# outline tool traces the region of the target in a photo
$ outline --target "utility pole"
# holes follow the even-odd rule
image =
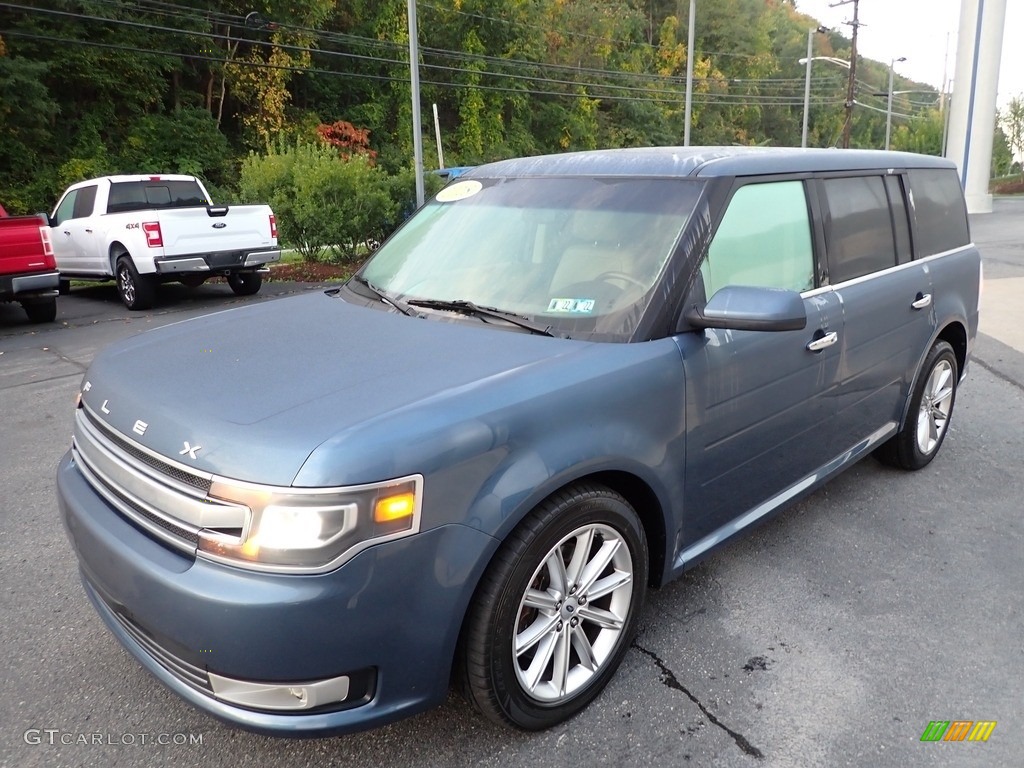
[[[841,0],[830,5],[830,8],[853,3],[853,22],[843,22],[853,27],[848,85],[845,106],[845,121],[842,136],[842,145],[844,149],[849,148],[855,95],[857,52],[857,43],[858,29],[860,25],[859,18],[859,0]]]

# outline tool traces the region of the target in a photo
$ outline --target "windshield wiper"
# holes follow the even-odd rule
[[[351,279],[364,286],[378,298],[383,302],[389,305],[405,315],[415,317],[421,317],[418,313],[404,302],[396,298],[392,297],[369,281],[357,273]]]
[[[494,307],[477,305],[471,301],[463,300],[411,299],[406,302],[412,306],[441,310],[446,310],[483,318],[488,317],[504,321],[537,334],[554,337],[550,325],[541,324],[521,315]]]

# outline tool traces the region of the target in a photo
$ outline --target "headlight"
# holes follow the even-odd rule
[[[212,560],[262,570],[285,572],[322,572],[336,567],[370,545],[412,534],[419,530],[422,492],[422,476],[414,476],[362,486],[321,489],[282,488],[214,479],[209,492],[209,498],[248,508],[247,524],[237,536],[206,529],[199,531],[198,554]]]

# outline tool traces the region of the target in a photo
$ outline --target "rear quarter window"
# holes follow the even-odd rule
[[[967,245],[970,241],[967,213],[960,182],[955,170],[951,169],[915,169],[909,173],[916,227],[915,236],[915,254],[918,259]]]

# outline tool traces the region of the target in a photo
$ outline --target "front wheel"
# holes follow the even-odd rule
[[[155,302],[156,290],[156,283],[150,275],[139,275],[129,256],[121,256],[118,260],[116,266],[116,279],[118,291],[122,301],[127,308],[132,311],[144,310],[152,307]]]
[[[930,463],[937,453],[945,437],[955,402],[956,390],[959,378],[957,359],[951,346],[946,341],[938,341],[928,353],[914,387],[905,424],[900,431],[876,451],[876,457],[884,463],[908,470],[919,470]]]
[[[631,506],[623,497],[602,485],[579,484],[550,497],[521,522],[499,550],[482,580],[468,613],[458,671],[463,693],[476,708],[493,721],[530,730],[546,729],[571,717],[588,705],[608,683],[629,647],[643,603],[648,573],[648,552],[644,530]]]
[[[243,296],[254,295],[259,291],[262,284],[262,274],[255,272],[238,272],[227,275],[227,281],[232,290],[236,295]]]

